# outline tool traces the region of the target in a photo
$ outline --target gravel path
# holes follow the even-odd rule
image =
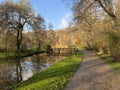
[[[65,90],[120,90],[120,73],[115,72],[111,67],[112,66],[107,65],[104,60],[99,57],[95,54],[89,51],[84,51],[84,57],[83,61],[79,67],[77,71],[68,85],[66,86]]]

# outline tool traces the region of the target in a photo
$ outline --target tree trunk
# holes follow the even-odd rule
[[[20,51],[21,47],[22,39],[22,28],[20,28],[17,32],[17,43],[16,41],[17,45],[16,43],[17,49],[17,51]]]

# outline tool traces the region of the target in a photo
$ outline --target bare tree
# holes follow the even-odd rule
[[[109,19],[113,20],[106,23],[111,23],[111,29],[109,29],[109,33],[106,34],[110,36],[109,40],[110,44],[109,45],[111,53],[114,57],[118,57],[119,59],[120,54],[120,50],[119,46],[120,46],[119,40],[120,38],[118,34],[119,32],[120,34],[120,19],[119,17],[120,13],[118,13],[120,8],[119,7],[118,3],[120,2],[119,0],[77,0],[79,1],[75,2],[73,6],[74,16],[78,24],[82,26],[85,24],[87,24],[87,27],[88,25],[91,33],[91,30],[93,34],[91,34],[91,36],[96,37],[95,34],[98,35],[95,33],[94,35],[93,30],[96,26],[93,25],[95,24],[91,22],[94,21],[95,17],[99,22],[105,23],[104,22],[107,18],[111,18]],[[101,14],[104,14],[104,16],[101,16]],[[100,18],[96,18],[96,17],[98,17]],[[95,38],[92,39],[95,40]],[[98,29],[97,31],[99,32]],[[92,15],[91,13],[92,11]],[[115,22],[112,22],[113,21]]]
[[[49,30],[53,30],[53,25],[50,23],[49,22],[48,28]]]
[[[74,4],[74,10],[80,14],[81,12],[82,15],[85,14],[86,11],[92,6],[97,3],[99,4],[99,7],[102,7],[108,15],[112,17],[116,17],[115,12],[115,10],[113,6],[114,5],[113,0],[79,0],[78,2]]]
[[[29,27],[33,30],[36,30],[41,28],[44,21],[42,17],[40,15],[36,15],[31,6],[30,5],[30,4],[25,5],[25,3],[21,2],[14,4],[16,3],[10,2],[12,3],[6,2],[4,4],[3,2],[0,6],[0,17],[1,27],[3,22],[4,23],[6,27],[6,31],[15,32],[16,34],[16,48],[19,52],[20,48],[21,50],[22,36],[23,38],[22,33],[25,27],[27,27],[25,28]]]

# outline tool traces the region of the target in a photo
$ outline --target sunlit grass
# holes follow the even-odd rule
[[[49,68],[37,74],[28,80],[23,82],[22,82],[13,88],[13,90],[63,90],[66,85],[70,80],[78,67],[80,65],[82,58],[83,54],[81,53],[80,53],[76,55],[69,56],[65,59],[53,65]]]

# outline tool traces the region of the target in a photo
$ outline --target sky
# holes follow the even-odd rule
[[[53,29],[55,30],[64,28],[68,27],[69,23],[70,19],[71,21],[72,16],[72,12],[70,7],[66,2],[62,2],[65,0],[30,0],[30,2],[35,12],[39,14],[44,18],[46,26],[48,27],[49,22],[50,23],[52,24],[54,28]],[[6,0],[0,0],[0,2],[4,1]],[[13,0],[16,1],[18,0]]]
[[[54,28],[52,29],[61,29],[67,27],[69,23],[70,19],[72,15],[72,12],[68,4],[67,6],[65,2],[62,1],[64,0],[30,0],[33,7],[36,12],[38,13],[44,18],[47,25],[50,23],[52,23],[52,24]]]

